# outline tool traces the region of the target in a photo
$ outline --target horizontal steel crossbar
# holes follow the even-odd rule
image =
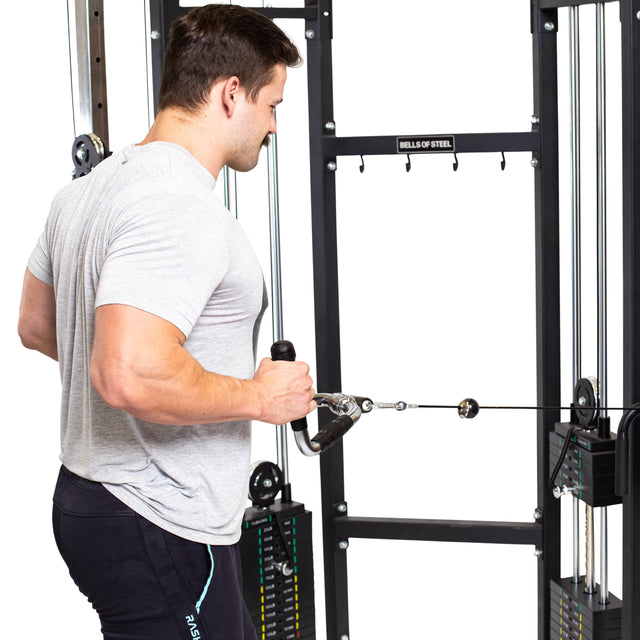
[[[317,4],[305,7],[295,7],[291,8],[281,7],[246,7],[271,19],[296,19],[313,20],[317,18],[318,14],[317,9]],[[194,6],[181,6],[177,8],[176,17],[187,14]]]
[[[297,19],[312,20],[317,19],[318,15],[317,10],[317,5],[300,8],[289,8],[267,7],[252,7],[253,10],[266,16],[273,19]]]
[[[511,544],[542,546],[542,525],[537,523],[523,523],[479,521],[437,520],[358,517],[339,517],[334,521],[337,539],[356,538],[430,541]]]
[[[617,0],[540,0],[540,8],[544,9],[566,7],[572,6],[585,5],[594,5],[603,2],[608,2],[619,1]]]
[[[535,132],[518,132],[516,133],[484,133],[450,134],[455,140],[455,153],[488,152],[538,152],[540,148],[539,134]],[[325,157],[333,157],[355,155],[398,155],[397,139],[411,136],[375,136],[353,137],[336,137],[328,136],[323,139],[323,148]]]

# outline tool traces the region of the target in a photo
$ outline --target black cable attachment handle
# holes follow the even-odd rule
[[[274,343],[271,348],[271,358],[275,361],[295,361],[296,357],[295,349],[292,343],[286,340],[281,340]],[[305,431],[307,430],[307,421],[305,416],[303,418],[292,421],[291,426],[294,432]]]
[[[635,419],[640,416],[640,403],[636,403],[622,415],[619,425],[617,433],[615,456],[615,494],[622,497],[628,494],[629,486],[629,463],[630,441],[630,428]]]
[[[557,477],[563,465],[569,450],[575,432],[577,428],[576,426],[571,426],[567,432],[561,452],[556,464],[549,478],[549,486],[555,495]]]
[[[291,424],[298,449],[306,456],[314,456],[324,451],[341,439],[357,420],[361,414],[360,408],[352,398],[338,394],[319,394],[314,397],[319,406],[327,406],[340,415],[329,423],[312,438],[309,437],[306,418],[294,420]],[[271,355],[273,360],[279,360],[294,361],[296,356],[295,350],[292,343],[286,340],[281,340],[274,343],[271,348]]]

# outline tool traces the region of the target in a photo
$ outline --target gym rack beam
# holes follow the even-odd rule
[[[391,519],[366,517],[337,517],[336,522],[336,533],[340,540],[351,538],[386,539],[477,543],[511,544],[516,545],[534,545],[539,549],[542,545],[542,525],[537,523],[522,523],[454,520],[432,520],[395,518]]]
[[[333,13],[331,0],[305,0],[305,6],[317,5],[317,19],[306,21],[309,126],[311,210],[316,359],[316,387],[341,391],[341,360],[338,277],[338,246],[336,216],[336,186],[335,171],[327,171],[324,146],[325,135],[334,119],[333,104],[333,64],[332,51]],[[331,640],[349,636],[349,624],[347,554],[339,548],[335,517],[346,512],[345,498],[343,443],[339,441],[320,457],[321,508],[322,512],[325,598],[326,637]],[[321,430],[328,424],[330,416],[318,414],[318,426]]]
[[[104,21],[103,0],[67,0],[67,6],[69,26],[74,128],[74,135],[93,134],[99,137],[107,151],[109,147],[109,137],[104,34]]]
[[[455,139],[455,153],[492,152],[538,152],[540,147],[539,136],[536,132],[519,132],[517,133],[482,133],[422,135],[416,136],[342,137],[324,136],[324,152],[327,157],[333,157],[355,155],[381,155],[412,154],[412,151],[398,150],[397,145],[398,138],[430,138],[447,137]]]
[[[539,0],[534,0],[532,8],[533,75],[534,85],[534,112],[538,120],[541,146],[535,173],[536,314],[537,388],[537,404],[543,406],[559,405],[560,395],[560,361],[559,202],[558,98],[557,45],[558,13],[556,9],[542,9]],[[538,509],[544,517],[542,552],[538,559],[538,636],[540,640],[548,640],[550,631],[550,581],[560,579],[560,501],[554,498],[547,480],[549,465],[549,437],[560,417],[560,412],[546,411],[537,413],[537,491]]]
[[[575,6],[582,5],[593,5],[597,3],[593,0],[540,0],[540,8],[545,9],[565,7]],[[616,0],[598,0],[603,3],[610,2],[618,1]]]
[[[622,198],[623,214],[623,342],[624,346],[623,363],[623,399],[625,403],[639,402],[640,378],[640,281],[640,36],[640,0],[620,0],[622,65],[622,155],[623,189]],[[633,640],[640,637],[640,551],[638,547],[640,536],[640,448],[636,438],[630,438],[629,466],[629,493],[623,499],[623,583],[622,634],[623,640]]]

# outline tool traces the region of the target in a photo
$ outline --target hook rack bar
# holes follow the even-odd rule
[[[540,151],[540,141],[538,132],[517,132],[515,133],[488,133],[452,134],[447,137],[455,139],[455,149],[456,153],[509,152],[530,152],[534,153]],[[338,137],[331,135],[325,135],[323,139],[323,149],[325,157],[372,155],[390,155],[407,154],[406,150],[398,151],[397,138],[414,137],[446,137],[441,135],[427,136],[380,136]],[[442,153],[443,150],[436,151],[412,150],[411,153]]]

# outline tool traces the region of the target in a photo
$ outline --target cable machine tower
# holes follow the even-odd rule
[[[607,413],[606,128],[605,3],[582,0],[530,0],[534,99],[531,131],[486,133],[418,132],[414,135],[339,137],[333,112],[332,49],[334,3],[339,11],[340,0],[305,0],[302,8],[254,8],[270,18],[304,20],[307,51],[311,197],[317,369],[316,388],[338,392],[342,389],[337,256],[336,173],[340,156],[398,155],[407,157],[407,170],[411,169],[411,155],[422,153],[454,154],[455,166],[460,153],[529,153],[534,174],[536,271],[537,381],[537,501],[534,522],[498,522],[358,517],[349,516],[345,493],[343,448],[340,440],[322,453],[320,463],[327,640],[350,639],[347,561],[348,539],[359,538],[532,545],[538,558],[538,638],[544,640],[566,637],[640,639],[640,458],[635,427],[640,390],[640,0],[616,0],[620,10],[622,81],[623,304],[623,404],[626,409],[617,434],[612,434]],[[598,338],[598,370],[596,379],[585,378],[582,369],[581,301],[580,102],[580,13],[589,7],[596,10],[597,69]],[[108,155],[102,0],[68,0],[71,30],[75,30],[75,46],[71,46],[76,136],[72,156],[77,177]],[[560,423],[560,292],[558,55],[557,44],[559,13],[566,8],[570,33],[573,298],[573,381],[575,390],[570,423]],[[171,22],[190,9],[173,0],[148,0],[148,39],[154,88],[159,87],[162,59]],[[607,505],[623,502],[623,602],[609,593],[607,571]],[[559,494],[570,493],[573,501],[573,576],[561,577],[561,527]],[[586,576],[580,576],[580,504],[586,505]],[[600,584],[596,582],[594,547],[594,509],[600,509]],[[573,477],[578,457],[592,462],[588,488]],[[284,553],[295,526],[289,518],[280,528]],[[227,201],[234,200],[235,180],[225,173]],[[325,430],[331,418],[319,412],[319,433]],[[576,606],[581,611],[579,636],[574,614]],[[596,461],[603,461],[605,472],[596,471]]]

